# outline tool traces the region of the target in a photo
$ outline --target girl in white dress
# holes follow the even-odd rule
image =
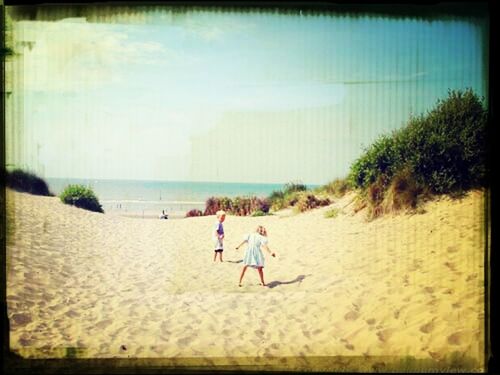
[[[262,226],[258,226],[256,232],[246,235],[244,241],[235,248],[239,249],[244,243],[248,244],[243,261],[244,266],[241,273],[239,284],[240,288],[242,285],[242,280],[246,270],[249,266],[257,269],[260,277],[262,286],[266,286],[263,274],[264,262],[265,260],[262,252],[262,248],[269,252],[275,258],[275,253],[270,250],[267,244],[268,242],[266,229]]]

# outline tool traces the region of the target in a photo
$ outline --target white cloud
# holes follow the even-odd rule
[[[79,19],[67,19],[59,22],[24,21],[17,23],[15,31],[15,46],[22,55],[16,68],[22,70],[24,75],[24,88],[28,90],[45,91],[74,92],[121,80],[119,68],[127,67],[131,64],[158,64],[172,56],[171,52],[167,50],[159,43],[147,41],[143,42],[131,41],[126,33],[112,30],[110,26],[99,24],[89,24]]]

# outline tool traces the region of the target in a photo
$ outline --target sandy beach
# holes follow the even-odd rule
[[[57,197],[41,197],[7,190],[7,297],[11,350],[24,357],[47,358],[67,356],[69,348],[83,358],[201,358],[214,361],[218,358],[259,358],[263,359],[333,357],[412,357],[440,361],[453,353],[477,360],[478,370],[484,369],[485,302],[484,297],[485,230],[484,225],[484,193],[475,190],[457,201],[446,197],[424,204],[424,213],[391,215],[367,222],[364,211],[353,213],[353,195],[349,194],[331,205],[301,214],[285,211],[266,217],[239,217],[228,215],[224,224],[226,235],[223,263],[214,263],[211,234],[214,216],[172,220],[146,220],[94,213],[62,204]],[[241,288],[238,283],[244,249],[234,250],[245,234],[254,231],[257,225],[264,225],[268,231],[270,248],[278,253],[276,259],[267,255],[264,273],[267,287],[260,286],[257,271],[248,269]],[[324,218],[324,212],[334,207],[341,211],[336,218]],[[310,368],[322,370],[321,365],[313,361]],[[285,361],[279,362],[281,368],[294,367]]]

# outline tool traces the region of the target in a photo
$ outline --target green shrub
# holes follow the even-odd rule
[[[307,186],[303,184],[300,182],[290,182],[286,184],[285,184],[283,188],[283,191],[284,195],[287,195],[291,193],[305,191],[307,190]]]
[[[406,149],[417,151],[408,154],[409,161],[418,178],[422,180],[435,193],[448,193],[486,185],[486,138],[487,112],[480,100],[470,89],[463,92],[451,91],[448,98],[443,101],[439,101],[436,107],[419,123],[412,122],[405,130]]]
[[[296,199],[294,199],[296,192],[301,191],[304,186],[293,183],[285,184],[282,190],[277,190],[272,192],[267,199],[270,205],[270,207],[273,211],[277,211],[288,207],[296,202]]]
[[[301,191],[293,191],[295,192],[290,192],[286,194],[284,200],[286,207],[295,206],[297,202],[301,199],[302,196],[304,196],[305,192]]]
[[[322,205],[326,205],[330,203],[329,199],[325,197],[321,197],[317,196],[307,189],[307,186],[299,182],[289,182],[283,186],[282,190],[273,191],[266,200],[269,205],[268,210],[271,209],[276,211],[290,207],[294,207],[296,211],[302,212]],[[320,188],[321,189],[316,189],[316,194],[320,195],[326,192],[325,190]]]
[[[68,185],[65,189],[60,195],[60,198],[63,203],[73,205],[77,207],[92,211],[97,212],[103,213],[104,212],[97,198],[94,193],[90,187],[86,187],[82,185]]]
[[[49,196],[54,196],[50,192],[47,184],[44,180],[32,173],[27,172],[17,169],[11,172],[6,171],[6,186],[12,189],[20,192],[24,192],[36,195]]]
[[[272,203],[276,200],[283,199],[285,194],[284,193],[282,190],[276,190],[271,193],[268,198],[271,202]]]
[[[257,210],[253,212],[251,216],[255,217],[264,216],[266,215],[266,213],[260,210]]]
[[[448,99],[437,102],[436,107],[425,115],[410,118],[406,126],[390,135],[381,136],[352,164],[348,178],[350,184],[363,190],[369,189],[370,200],[378,202],[380,190],[385,191],[390,181],[396,174],[405,169],[411,170],[416,183],[428,187],[431,192],[437,194],[457,192],[487,185],[486,141],[487,112],[479,98],[470,90],[463,91],[450,91]],[[382,185],[380,179],[385,180]]]
[[[353,163],[348,179],[350,185],[364,189],[375,182],[380,175],[391,177],[396,170],[403,165],[402,152],[403,142],[402,144],[400,136],[396,131],[390,136],[381,136],[368,148],[362,156]]]
[[[277,198],[279,199],[274,199],[271,205],[271,208],[273,211],[277,211],[288,207],[284,198]]]
[[[324,217],[327,218],[336,218],[338,215],[340,211],[340,210],[336,208],[332,208],[324,213]]]
[[[325,193],[336,196],[337,197],[341,197],[345,195],[350,189],[351,187],[349,181],[346,179],[341,179],[339,178],[332,181],[327,184],[316,189],[316,192],[319,193],[325,192]]]

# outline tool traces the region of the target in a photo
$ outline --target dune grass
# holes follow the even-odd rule
[[[478,96],[471,89],[463,91],[450,91],[447,99],[438,101],[434,109],[418,117],[411,117],[403,128],[386,135],[380,136],[351,166],[347,181],[347,185],[359,190],[361,200],[358,205],[359,209],[367,205],[369,218],[375,218],[385,213],[417,208],[419,203],[434,195],[446,194],[459,195],[468,190],[488,186],[487,146],[486,142],[487,110]]]
[[[237,197],[233,198],[225,197],[211,197],[207,199],[205,206],[206,207],[203,215],[214,215],[218,210],[223,210],[229,214],[240,216],[248,216],[259,212],[263,215],[268,214],[270,209],[270,201],[266,198],[261,198],[254,196],[250,196],[248,197]]]
[[[336,208],[333,208],[328,210],[324,213],[324,217],[327,218],[336,218],[340,212],[340,210]]]

